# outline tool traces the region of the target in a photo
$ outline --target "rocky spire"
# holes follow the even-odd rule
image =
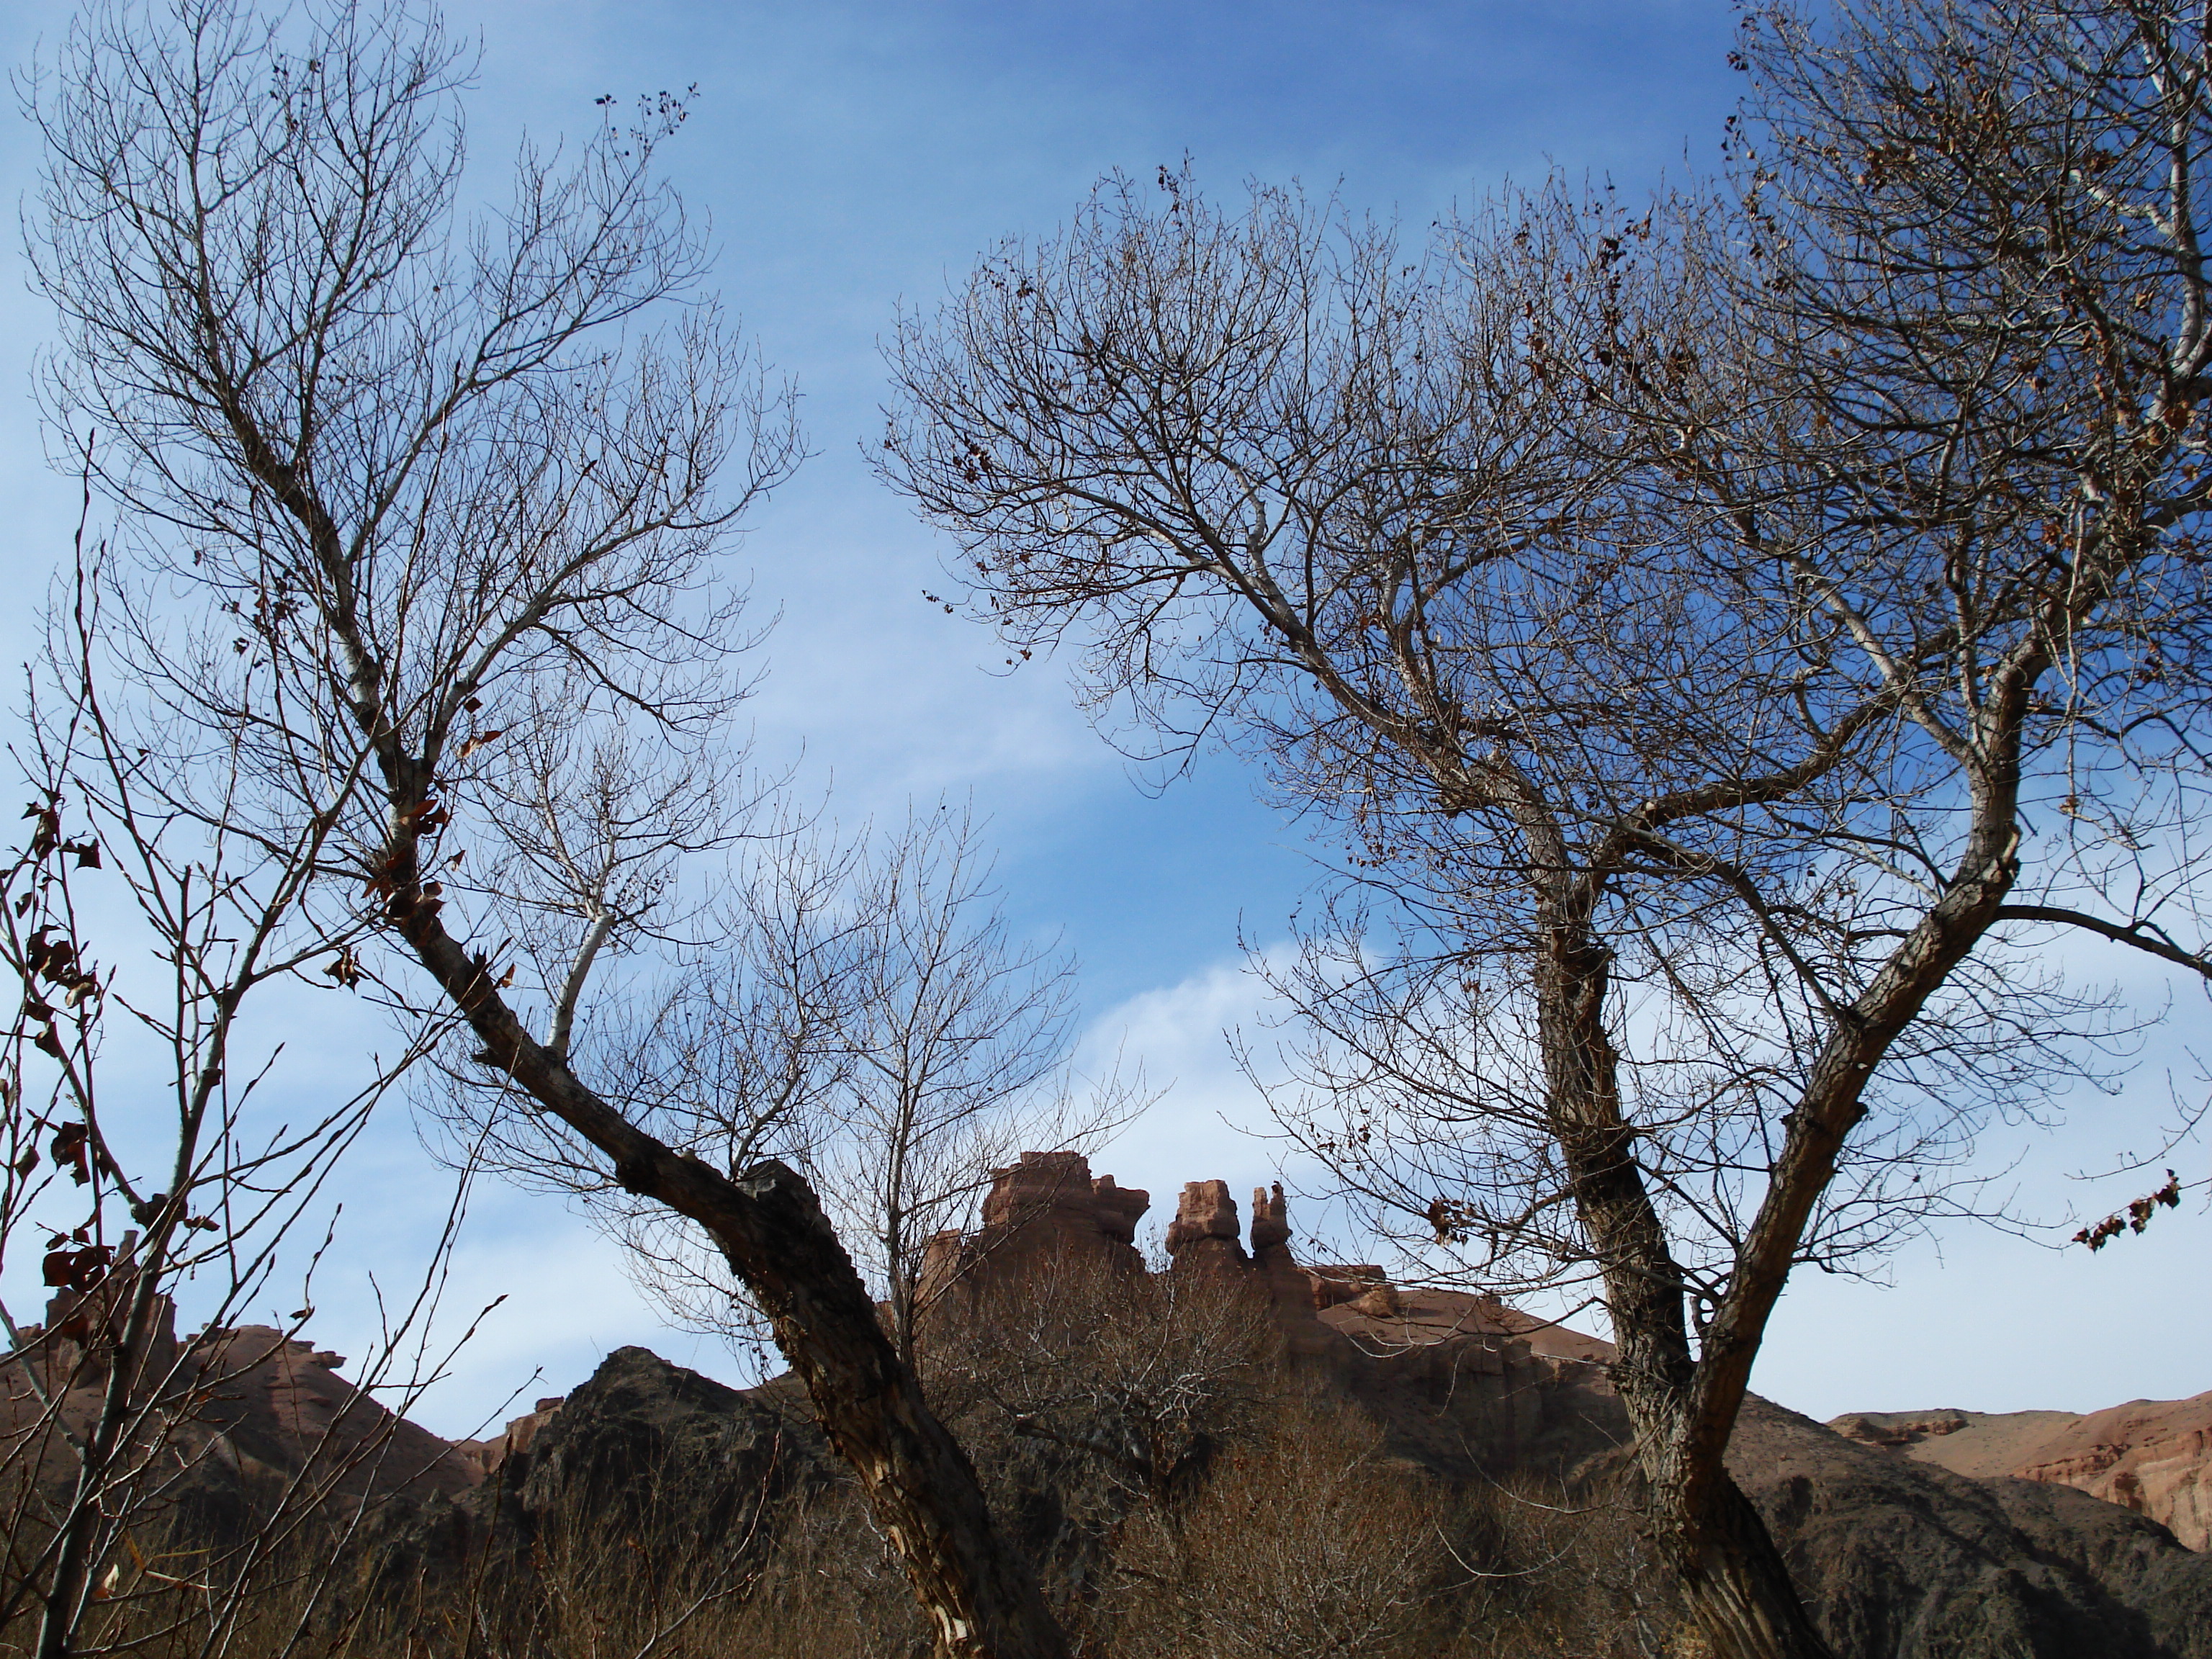
[[[1237,1236],[1240,1231],[1237,1208],[1224,1181],[1209,1180],[1185,1183],[1179,1199],[1176,1217],[1167,1230],[1166,1249],[1178,1268],[1242,1273],[1249,1264]]]
[[[1265,1261],[1270,1251],[1281,1251],[1287,1261],[1287,1245],[1291,1236],[1283,1188],[1279,1182],[1269,1188],[1255,1188],[1253,1196],[1253,1213],[1249,1233],[1252,1253],[1255,1260]]]

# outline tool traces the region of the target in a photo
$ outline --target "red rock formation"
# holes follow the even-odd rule
[[[1496,1467],[1561,1467],[1587,1455],[1591,1424],[1619,1415],[1604,1367],[1613,1355],[1608,1345],[1515,1311],[1492,1297],[1395,1286],[1376,1264],[1303,1264],[1295,1260],[1286,1203],[1279,1186],[1254,1191],[1249,1257],[1239,1238],[1239,1211],[1224,1181],[1186,1183],[1164,1239],[1174,1272],[1214,1275],[1264,1294],[1291,1359],[1373,1404],[1414,1442],[1433,1441],[1440,1455],[1476,1458]],[[931,1242],[923,1287],[976,1287],[1086,1252],[1142,1272],[1132,1240],[1147,1198],[1090,1175],[1087,1162],[1074,1153],[1025,1153],[1018,1164],[996,1172],[977,1234],[945,1233]]]
[[[1171,1256],[1205,1239],[1236,1240],[1239,1231],[1237,1209],[1224,1182],[1217,1179],[1186,1182],[1179,1197],[1177,1212],[1166,1234],[1166,1244]]]
[[[2212,1391],[2176,1401],[2135,1401],[2088,1415],[2045,1437],[2013,1472],[2025,1478],[2067,1485],[2148,1516],[2166,1526],[2179,1541],[2197,1551],[2212,1549]]]
[[[460,1448],[477,1460],[487,1477],[499,1469],[510,1457],[528,1452],[536,1437],[554,1419],[565,1401],[565,1395],[537,1399],[532,1411],[507,1421],[499,1437],[485,1440],[459,1443]]]
[[[1105,1236],[1133,1249],[1137,1224],[1150,1206],[1149,1193],[1143,1189],[1126,1189],[1118,1188],[1112,1175],[1098,1176],[1091,1184],[1094,1210],[1098,1230]]]
[[[319,1482],[340,1496],[438,1492],[451,1497],[483,1480],[483,1461],[471,1444],[454,1445],[408,1421],[337,1374],[345,1359],[264,1325],[209,1330],[179,1342],[173,1334],[173,1308],[164,1297],[157,1308],[160,1323],[140,1377],[148,1398],[177,1402],[165,1432],[188,1462],[205,1451],[217,1462],[246,1473],[292,1476],[313,1465]],[[108,1383],[107,1343],[81,1344],[89,1319],[119,1317],[120,1295],[102,1299],[97,1291],[55,1297],[46,1328],[27,1328],[22,1347],[0,1358],[0,1431],[19,1432],[46,1414],[42,1394],[71,1429],[82,1431],[96,1419]],[[57,1438],[40,1465],[40,1480],[60,1483],[73,1479],[74,1467]]]
[[[1179,1199],[1176,1216],[1166,1231],[1166,1249],[1176,1270],[1243,1275],[1251,1265],[1240,1242],[1237,1208],[1224,1181],[1208,1180],[1186,1182]]]
[[[1835,1419],[1828,1425],[1849,1437],[1978,1479],[2005,1474],[2072,1487],[2136,1511],[2166,1526],[2181,1543],[2196,1551],[2212,1549],[2212,1391],[2171,1402],[2138,1401],[2084,1416],[2056,1412],[1856,1413]]]
[[[1027,1152],[1013,1165],[992,1171],[993,1182],[981,1206],[982,1227],[972,1235],[948,1230],[927,1243],[920,1282],[922,1301],[932,1304],[959,1285],[973,1291],[986,1279],[1036,1272],[1044,1262],[1097,1261],[1121,1271],[1143,1272],[1144,1261],[1133,1244],[1136,1225],[1151,1202],[1146,1191],[1118,1188],[1111,1176],[1092,1178],[1085,1156],[1073,1152]]]
[[[120,1344],[136,1284],[135,1273],[118,1273],[89,1291],[61,1291],[48,1301],[45,1324],[25,1327],[21,1330],[21,1346],[10,1359],[36,1361],[52,1386],[91,1385],[106,1376],[103,1355]],[[147,1345],[144,1369],[149,1376],[164,1375],[174,1364],[178,1352],[173,1302],[163,1294],[154,1298],[154,1329]],[[104,1340],[90,1342],[96,1332]]]
[[[1265,1261],[1272,1251],[1282,1249],[1287,1260],[1287,1247],[1291,1236],[1285,1197],[1279,1182],[1268,1188],[1254,1188],[1253,1213],[1249,1236],[1254,1259]]]
[[[1355,1300],[1388,1280],[1382,1267],[1372,1264],[1341,1264],[1309,1267],[1304,1269],[1309,1295],[1316,1310]]]
[[[1250,1232],[1252,1270],[1265,1290],[1290,1354],[1297,1359],[1314,1360],[1327,1358],[1339,1340],[1317,1320],[1309,1272],[1296,1262],[1288,1245],[1291,1236],[1282,1188],[1277,1184],[1269,1188],[1255,1188]]]
[[[1902,1418],[1894,1414],[1870,1417],[1864,1414],[1851,1414],[1832,1420],[1826,1426],[1844,1436],[1865,1444],[1893,1449],[1917,1445],[1929,1438],[1957,1433],[1971,1428],[1969,1419],[1959,1413],[1945,1413],[1926,1417]]]

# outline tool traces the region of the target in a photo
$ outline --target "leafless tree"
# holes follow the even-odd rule
[[[0,1498],[9,1547],[0,1566],[0,1626],[34,1629],[40,1659],[133,1650],[151,1641],[213,1656],[290,1589],[287,1651],[327,1601],[317,1577],[373,1499],[431,1474],[393,1443],[399,1417],[368,1394],[304,1433],[296,1466],[250,1479],[223,1456],[222,1429],[208,1410],[310,1319],[303,1305],[276,1330],[241,1331],[297,1272],[289,1298],[311,1302],[316,1227],[343,1180],[340,1167],[380,1102],[417,1057],[414,1048],[367,1064],[354,1094],[304,1114],[282,1060],[286,987],[338,994],[324,969],[350,948],[303,918],[325,827],[267,839],[178,810],[131,726],[104,702],[103,584],[99,550],[82,547],[73,584],[62,586],[26,714],[27,841],[0,870],[0,957],[21,999],[0,1044],[0,1260],[32,1258],[52,1298],[40,1322],[0,1304],[10,1352],[0,1362]],[[456,1207],[412,1294],[391,1283],[385,1331],[355,1376],[404,1412],[445,1356],[424,1352]],[[198,756],[216,799],[241,781],[236,744],[216,740]],[[229,1488],[247,1518],[242,1530],[196,1526]],[[205,1329],[179,1342],[174,1317],[186,1290]]]
[[[1737,1172],[1742,1120],[1625,1108],[1608,990],[1632,938],[1662,974],[1726,897],[1652,867],[1637,834],[1647,829],[1788,872],[1788,848],[1763,846],[1760,799],[1800,798],[1885,724],[1885,708],[1791,695],[1793,641],[1764,638],[1756,596],[1705,595],[1697,541],[1632,493],[1633,460],[1572,400],[1527,372],[1530,337],[1544,338],[1576,253],[1532,207],[1501,216],[1477,262],[1408,270],[1391,236],[1282,192],[1259,191],[1243,216],[1223,216],[1164,173],[1157,196],[1115,180],[1059,242],[994,259],[936,324],[903,331],[896,368],[907,404],[887,453],[895,479],[964,540],[985,609],[1033,649],[1080,627],[1099,706],[1119,698],[1172,747],[1216,734],[1260,750],[1285,796],[1337,819],[1358,872],[1454,935],[1430,953],[1458,967],[1447,988],[1471,1014],[1489,996],[1481,1048],[1446,1044],[1480,1069],[1482,1096],[1433,1114],[1458,1126],[1438,1157],[1478,1166],[1406,1206],[1443,1239],[1481,1236],[1496,1265],[1595,1261],[1632,1394],[1646,1340],[1688,1352],[1684,1273],[1635,1158],[1643,1134],[1726,1182]],[[1317,1148],[1350,1165],[1393,1150],[1392,1129],[1339,1075],[1318,1075],[1352,1121]],[[1755,1516],[1729,1491],[1733,1533],[1763,1543]],[[1757,1565],[1794,1613],[1786,1577],[1769,1545]],[[1407,1155],[1422,1176],[1430,1139],[1416,1135]]]
[[[1347,886],[1285,978],[1305,1016],[1309,1145],[1442,1255],[1490,1277],[1589,1270],[1609,1319],[1662,1546],[1709,1640],[1729,1655],[1826,1651],[1722,1459],[1770,1313],[1793,1266],[1845,1267],[1972,1195],[1941,1181],[1992,1110],[2035,1110],[2054,1085],[2122,1060],[2134,1013],[2060,978],[2040,948],[2067,925],[2204,972],[2194,780],[2201,763],[2203,602],[2193,416],[2205,346],[2190,167],[2205,134],[2199,26],[2158,8],[1905,5],[1843,10],[1832,34],[1777,13],[1750,31],[1758,149],[1725,189],[1638,213],[1559,190],[1503,202],[1410,264],[1387,232],[1273,190],[1226,216],[1164,171],[1157,194],[1114,179],[1058,239],[1001,250],[938,316],[901,325],[886,473],[961,541],[977,608],[1027,647],[1078,642],[1093,700],[1174,754],[1212,736],[1259,752],[1284,794],[1334,821],[1348,853]]]
[[[415,10],[339,3],[266,21],[242,0],[180,0],[167,9],[101,8],[73,29],[25,100],[48,149],[32,239],[35,279],[62,319],[46,397],[57,432],[88,433],[95,485],[121,514],[118,545],[136,575],[102,622],[162,793],[176,811],[270,845],[315,836],[318,875],[301,901],[331,939],[362,942],[331,964],[409,1016],[466,1025],[475,1060],[559,1149],[555,1179],[646,1195],[700,1227],[766,1314],[831,1441],[853,1463],[948,1654],[1054,1655],[1065,1647],[1022,1564],[1000,1547],[971,1471],[879,1328],[869,1295],[805,1182],[780,1161],[719,1170],[669,1144],[591,1079],[593,974],[661,942],[671,854],[729,834],[711,789],[723,716],[744,688],[729,672],[738,601],[717,562],[738,516],[800,459],[789,392],[769,381],[698,289],[704,245],[653,163],[684,104],[664,94],[570,150],[520,149],[509,202],[474,219],[459,212],[461,56]],[[610,785],[575,802],[531,787],[547,769]],[[597,823],[615,839],[580,842],[569,831]]]
[[[884,1287],[896,1343],[911,1365],[918,1328],[951,1280],[925,1280],[926,1247],[939,1233],[969,1226],[992,1172],[1033,1146],[1090,1150],[1139,1109],[1142,1090],[1114,1073],[1087,1086],[1071,1073],[1073,962],[1012,937],[991,884],[992,870],[969,814],[945,805],[915,811],[886,841],[858,898],[861,923],[854,999],[839,1024],[850,1072],[836,1111],[836,1131],[816,1154],[821,1187],[837,1194],[848,1236],[867,1240],[866,1264]]]
[[[1154,1259],[1147,1272],[1099,1257],[1075,1254],[1024,1261],[1016,1273],[982,1275],[963,1317],[927,1332],[921,1362],[933,1395],[980,1444],[1027,1441],[1056,1449],[1074,1466],[1088,1463],[1103,1478],[1086,1483],[1070,1468],[1061,1502],[1079,1522],[1107,1532],[1139,1501],[1172,1504],[1184,1500],[1208,1478],[1211,1460],[1226,1442],[1250,1432],[1287,1395],[1280,1335],[1265,1297],[1221,1275],[1174,1272],[1166,1259]],[[1081,1515],[1086,1484],[1103,1492],[1097,1514]]]
[[[1318,1659],[1329,1654],[1413,1654],[1465,1650],[1450,1591],[1464,1591],[1468,1580],[1453,1559],[1451,1528],[1440,1523],[1452,1500],[1419,1470],[1391,1457],[1379,1428],[1355,1409],[1317,1410],[1309,1401],[1278,1401],[1279,1419],[1224,1455],[1201,1496],[1184,1514],[1150,1508],[1132,1518],[1116,1554],[1123,1652],[1164,1656],[1197,1651],[1240,1659]],[[1597,1655],[1616,1650],[1601,1628],[1576,1632],[1578,1650]]]
[[[1079,1079],[1071,1069],[1073,962],[1011,935],[972,814],[945,802],[912,810],[897,827],[842,840],[818,826],[786,824],[751,843],[749,876],[717,907],[701,963],[644,1023],[624,1095],[671,1103],[671,1142],[724,1167],[741,1168],[769,1148],[807,1171],[871,1286],[880,1294],[902,1360],[914,1364],[918,1330],[957,1278],[925,1271],[933,1237],[969,1226],[993,1170],[1032,1146],[1087,1148],[1142,1107],[1141,1079]],[[693,1328],[735,1337],[747,1331],[745,1288],[657,1210],[641,1206],[623,1218],[648,1282]]]

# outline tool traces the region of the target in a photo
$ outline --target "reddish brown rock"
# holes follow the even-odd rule
[[[485,1441],[461,1443],[476,1453],[487,1475],[498,1470],[510,1457],[527,1453],[538,1435],[552,1422],[565,1401],[565,1395],[537,1399],[532,1411],[507,1421],[500,1436]]]
[[[920,1286],[924,1304],[935,1303],[958,1286],[971,1295],[986,1282],[1040,1271],[1047,1263],[1094,1262],[1131,1273],[1143,1271],[1143,1259],[1133,1245],[1136,1225],[1150,1203],[1146,1191],[1119,1188],[1110,1176],[1094,1178],[1082,1153],[1024,1152],[1017,1164],[992,1171],[992,1183],[981,1206],[982,1227],[973,1235],[949,1230],[932,1237],[925,1246]]]
[[[1253,1213],[1249,1237],[1254,1258],[1261,1259],[1271,1250],[1287,1246],[1291,1235],[1285,1198],[1279,1182],[1268,1188],[1254,1188]]]
[[[1304,1264],[1294,1259],[1287,1206],[1279,1186],[1255,1191],[1249,1257],[1239,1239],[1239,1211],[1224,1182],[1206,1179],[1185,1184],[1165,1239],[1176,1273],[1196,1272],[1249,1286],[1267,1300],[1287,1356],[1325,1385],[1344,1388],[1391,1419],[1395,1432],[1443,1460],[1472,1460],[1491,1468],[1563,1469],[1589,1455],[1593,1423],[1612,1425],[1620,1413],[1606,1374],[1608,1345],[1508,1308],[1495,1297],[1393,1285],[1378,1264]],[[1145,1195],[1122,1192],[1073,1153],[1030,1154],[997,1176],[979,1234],[947,1233],[930,1243],[931,1274],[973,1285],[1041,1267],[1056,1251],[1120,1249],[1138,1263],[1128,1244]],[[1604,1445],[1626,1433],[1625,1425],[1599,1435]]]
[[[1136,1226],[1149,1206],[1149,1194],[1144,1189],[1121,1189],[1111,1175],[1098,1176],[1092,1183],[1093,1207],[1100,1232],[1122,1244],[1133,1246]]]
[[[187,1466],[229,1471],[241,1480],[274,1476],[289,1481],[312,1468],[320,1488],[338,1498],[459,1494],[483,1480],[485,1463],[475,1443],[449,1443],[393,1413],[338,1374],[346,1360],[267,1326],[202,1331],[180,1342],[173,1335],[173,1310],[165,1297],[157,1305],[159,1325],[140,1376],[146,1398],[174,1404],[145,1415]],[[128,1282],[118,1279],[116,1296],[102,1299],[97,1292],[56,1297],[46,1327],[25,1329],[23,1346],[0,1358],[0,1433],[21,1433],[52,1409],[79,1434],[95,1421],[109,1384],[106,1343],[80,1344],[88,1321],[116,1316]],[[61,1438],[52,1437],[39,1467],[39,1480],[59,1487],[74,1480],[75,1466]]]
[[[1291,1236],[1282,1187],[1278,1183],[1271,1188],[1255,1189],[1249,1235],[1255,1273],[1264,1288],[1289,1355],[1301,1361],[1324,1361],[1340,1340],[1317,1320],[1308,1273],[1295,1261],[1288,1244]]]
[[[25,1327],[21,1330],[21,1346],[12,1359],[33,1361],[41,1366],[48,1380],[64,1386],[92,1385],[106,1376],[106,1366],[98,1356],[118,1345],[122,1339],[137,1280],[134,1274],[120,1272],[88,1291],[61,1291],[48,1301],[44,1324]],[[153,1299],[153,1330],[147,1344],[144,1366],[149,1376],[164,1374],[174,1364],[178,1352],[174,1306],[171,1297],[161,1294]],[[103,1340],[86,1344],[97,1333]],[[90,1367],[80,1380],[76,1374]]]
[[[2008,1475],[2071,1487],[2136,1511],[2166,1527],[2179,1541],[2196,1551],[2212,1549],[2212,1391],[2175,1401],[2136,1401],[2085,1416],[2054,1412],[1986,1413],[1966,1412],[1856,1413],[1836,1419],[1829,1425],[1847,1437],[1973,1478]]]
[[[2212,1391],[2178,1401],[2135,1401],[2088,1415],[2047,1437],[2014,1472],[2025,1478],[2069,1486],[2156,1519],[2191,1549],[2212,1549]]]
[[[1085,1157],[1074,1152],[1024,1152],[1015,1164],[992,1170],[992,1182],[981,1207],[984,1229],[1030,1226],[1040,1223],[1093,1224],[1093,1182]]]
[[[293,1339],[272,1327],[249,1326],[206,1333],[191,1344],[185,1361],[194,1367],[207,1397],[199,1420],[272,1468],[289,1470],[309,1464],[346,1470],[337,1486],[347,1491],[455,1494],[482,1480],[481,1466],[455,1446],[400,1416],[339,1375],[344,1358]]]
[[[1344,1305],[1351,1311],[1370,1318],[1389,1319],[1398,1317],[1403,1312],[1403,1302],[1396,1287],[1386,1282],[1365,1292]]]
[[[1387,1276],[1381,1266],[1371,1264],[1310,1266],[1303,1269],[1311,1304],[1318,1310],[1357,1299],[1376,1286],[1387,1282]]]
[[[1224,1182],[1217,1179],[1186,1182],[1180,1197],[1176,1216],[1166,1232],[1166,1249],[1177,1269],[1243,1275],[1251,1265],[1240,1242],[1237,1208]]]
[[[1960,1413],[1946,1413],[1930,1416],[1912,1418],[1897,1414],[1877,1415],[1851,1414],[1832,1419],[1826,1426],[1845,1437],[1869,1445],[1894,1449],[1919,1444],[1927,1439],[1960,1432],[1972,1427],[1968,1419]]]
[[[1218,1179],[1187,1182],[1180,1195],[1176,1214],[1166,1234],[1167,1248],[1171,1255],[1194,1243],[1208,1237],[1234,1241],[1238,1232],[1237,1208],[1224,1182]]]

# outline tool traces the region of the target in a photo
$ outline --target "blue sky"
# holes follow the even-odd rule
[[[472,157],[495,179],[516,137],[587,130],[597,98],[699,87],[693,117],[668,156],[690,203],[711,215],[720,253],[714,281],[777,366],[798,376],[816,458],[757,518],[743,550],[762,609],[781,613],[755,714],[763,753],[792,758],[853,817],[952,790],[992,817],[1010,910],[1026,930],[1064,936],[1081,958],[1094,1053],[1123,1043],[1172,1092],[1100,1163],[1169,1206],[1181,1181],[1218,1175],[1243,1190],[1270,1175],[1271,1147],[1234,1129],[1263,1121],[1224,1054],[1221,1026],[1252,1017],[1252,988],[1237,972],[1237,933],[1273,940],[1310,874],[1297,830],[1254,803],[1249,778],[1219,756],[1161,796],[1144,792],[1077,717],[1050,663],[1001,678],[988,637],[921,599],[939,574],[938,545],[860,464],[882,390],[876,343],[898,303],[927,305],[999,237],[1050,229],[1107,169],[1144,174],[1188,155],[1211,189],[1294,179],[1421,233],[1455,204],[1554,167],[1636,190],[1712,160],[1736,84],[1724,61],[1734,14],[1725,3],[602,4],[455,4],[449,21],[485,46],[470,118]],[[2212,1334],[2179,1310],[2183,1285],[2199,1285],[2212,1225],[2191,1212],[2094,1259],[1965,1231],[1899,1260],[1893,1290],[1821,1281],[1792,1288],[1754,1386],[1814,1414],[1924,1406],[2090,1407],[2212,1387]],[[426,1411],[434,1426],[459,1431],[509,1394],[565,1389],[619,1342],[641,1340],[708,1370],[728,1369],[714,1353],[659,1328],[606,1243],[546,1197],[487,1190],[457,1266],[454,1305],[509,1295]],[[27,379],[48,325],[12,252],[0,296],[0,503],[10,586],[33,593],[65,547],[73,491],[40,463]],[[2165,1101],[2165,1048],[2132,1097],[2027,1142],[2019,1180],[2047,1206],[2102,1207],[2132,1194],[2116,1185],[2078,1191],[2064,1175],[2144,1139]],[[427,1218],[428,1165],[403,1122],[373,1146],[361,1180],[375,1240],[398,1261]],[[0,21],[0,44],[17,64],[66,25],[66,5],[21,0]],[[363,1316],[359,1292],[328,1296],[319,1340],[345,1350]],[[0,139],[0,185],[20,194],[36,161],[21,124]],[[0,616],[0,647],[14,660],[27,640],[24,612]]]

